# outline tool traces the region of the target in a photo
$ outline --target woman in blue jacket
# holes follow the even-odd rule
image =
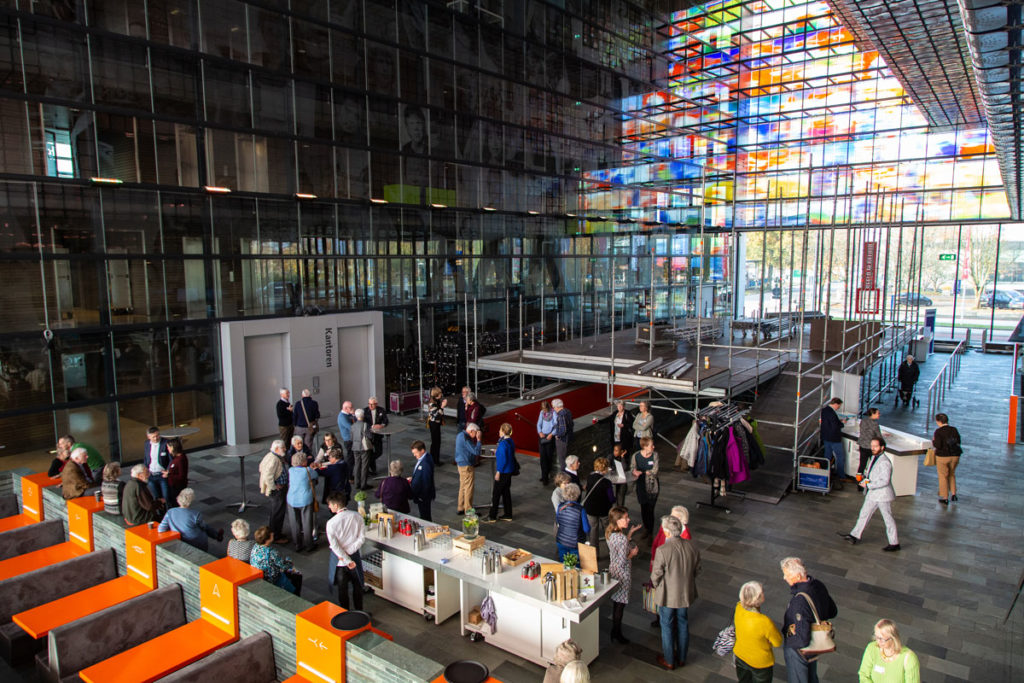
[[[295,540],[297,553],[306,550],[312,551],[316,549],[316,525],[314,505],[315,491],[315,482],[319,476],[315,469],[308,466],[305,452],[297,452],[292,455],[291,466],[288,471],[289,484],[286,497],[291,537]]]
[[[499,439],[496,450],[495,481],[492,491],[492,500],[489,518],[484,522],[494,522],[498,520],[498,512],[499,500],[504,505],[504,515],[500,518],[505,521],[512,521],[511,479],[515,475],[517,467],[515,456],[515,445],[511,437],[513,427],[508,423],[503,423],[499,430]]]
[[[190,488],[184,488],[177,496],[178,507],[169,509],[160,524],[159,532],[176,531],[181,534],[181,540],[203,551],[208,551],[208,538],[214,538],[219,542],[223,540],[223,528],[216,531],[207,525],[198,511],[194,511],[189,508],[194,500],[194,491]]]

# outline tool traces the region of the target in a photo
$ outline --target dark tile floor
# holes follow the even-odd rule
[[[1004,443],[1011,358],[970,352],[943,409],[963,434],[965,452],[959,472],[960,503],[945,508],[937,504],[935,470],[921,467],[917,497],[901,497],[894,505],[903,551],[883,554],[884,528],[878,515],[867,528],[861,546],[851,547],[834,533],[851,529],[862,499],[852,488],[830,495],[791,493],[777,505],[731,500],[732,514],[696,507],[708,494],[708,486],[678,472],[665,472],[657,514],[666,514],[673,504],[686,504],[691,512],[691,529],[704,559],[698,587],[701,597],[690,610],[690,650],[686,668],[667,674],[653,663],[660,650],[659,634],[640,607],[640,584],[646,579],[649,556],[644,552],[634,561],[634,603],[627,608],[624,630],[632,645],[612,644],[608,638],[609,622],[604,621],[601,656],[591,665],[593,680],[626,683],[654,680],[705,681],[735,680],[732,662],[709,651],[717,632],[730,622],[738,588],[745,580],[762,580],[767,590],[764,612],[780,623],[789,594],[777,565],[784,556],[801,556],[812,574],[826,583],[840,608],[836,626],[839,651],[822,659],[818,669],[823,680],[851,680],[876,620],[885,617],[896,620],[908,646],[920,653],[923,681],[1024,681],[1024,605],[1018,605],[1009,622],[1002,624],[1024,568],[1021,524],[1024,502],[1012,484],[1024,474],[1020,450]],[[541,680],[542,668],[497,649],[459,637],[457,618],[438,626],[384,600],[370,597],[366,605],[377,625],[402,644],[443,662],[468,657],[485,662],[500,680],[510,683]],[[550,490],[538,484],[536,460],[525,458],[522,475],[514,481],[515,521],[484,527],[490,538],[552,556]],[[223,507],[238,497],[237,461],[208,452],[192,454],[192,484],[203,499],[207,521],[226,527],[236,515]],[[312,601],[331,599],[324,579],[327,551],[295,558],[307,576],[302,595]],[[456,469],[451,464],[438,469],[435,520],[455,525]],[[891,399],[881,406],[883,425],[925,435],[922,410],[892,409]],[[395,437],[394,455],[411,464],[407,444],[426,435],[411,419],[395,418],[415,428]],[[247,459],[248,498],[259,503],[257,457]],[[949,357],[937,354],[922,367],[922,390]],[[476,502],[482,508],[490,489],[485,470],[477,475]],[[242,514],[255,527],[266,522],[266,506]],[[455,428],[444,435],[444,459],[450,463]],[[776,679],[786,680],[781,652],[777,652]],[[224,544],[213,544],[212,553],[223,553]]]

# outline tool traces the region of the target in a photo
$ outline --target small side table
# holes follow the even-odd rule
[[[254,451],[247,448],[244,450],[231,450],[218,454],[222,457],[236,458],[239,463],[240,471],[241,501],[228,504],[224,507],[231,507],[238,506],[238,512],[243,513],[247,507],[254,508],[259,506],[259,504],[247,502],[245,485],[246,481],[244,463],[246,456],[254,455],[262,452],[262,449]]]

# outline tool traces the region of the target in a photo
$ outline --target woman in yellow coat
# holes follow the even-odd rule
[[[768,683],[772,682],[774,661],[773,648],[782,646],[782,635],[770,618],[760,613],[760,608],[765,600],[763,587],[760,582],[751,581],[744,584],[739,591],[739,601],[735,607],[734,622],[736,636],[733,650],[737,675],[739,683]]]

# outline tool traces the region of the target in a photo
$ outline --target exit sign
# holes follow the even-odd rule
[[[939,254],[939,261],[956,261],[956,254],[950,253]]]

